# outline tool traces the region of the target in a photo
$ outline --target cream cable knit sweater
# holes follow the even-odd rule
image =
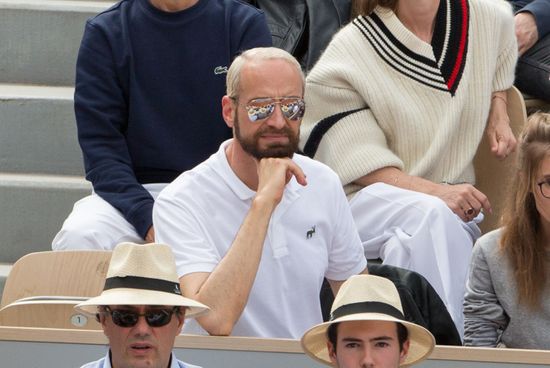
[[[360,189],[353,181],[379,168],[395,166],[410,174],[438,182],[474,182],[473,158],[484,131],[489,111],[492,92],[506,90],[513,84],[517,51],[511,8],[502,0],[442,0],[437,15],[432,44],[421,41],[406,28],[391,10],[378,8],[369,17],[358,17],[337,34],[307,78],[306,93],[307,112],[302,124],[301,147],[305,153],[327,164],[339,174],[348,195]]]

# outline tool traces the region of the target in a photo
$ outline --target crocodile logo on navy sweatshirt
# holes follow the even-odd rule
[[[226,74],[228,71],[228,67],[226,66],[217,66],[214,70],[214,74],[218,75],[221,74]]]

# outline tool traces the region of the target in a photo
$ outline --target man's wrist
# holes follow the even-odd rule
[[[263,212],[268,212],[271,214],[274,210],[278,203],[274,198],[270,198],[269,196],[261,195],[256,195],[253,200],[251,206],[251,210]]]

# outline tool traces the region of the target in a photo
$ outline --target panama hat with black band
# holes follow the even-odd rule
[[[399,323],[407,328],[410,344],[408,353],[401,366],[414,364],[426,358],[432,351],[435,345],[435,338],[428,330],[414,323],[405,320],[399,294],[393,283],[386,278],[370,275],[357,275],[349,278],[341,287],[335,298],[331,311],[331,317],[329,321],[315,326],[305,332],[301,340],[302,347],[307,355],[324,364],[331,365],[327,344],[328,339],[327,332],[330,325],[337,323],[355,321],[386,321]]]
[[[117,245],[113,252],[107,273],[104,287],[101,294],[75,306],[76,309],[88,314],[95,315],[99,306],[128,305],[179,306],[185,308],[185,317],[194,317],[208,311],[208,307],[201,303],[182,296],[173,254],[169,246],[155,243],[143,245],[128,242]]]

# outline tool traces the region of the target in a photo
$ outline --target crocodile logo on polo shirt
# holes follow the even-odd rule
[[[214,70],[214,74],[217,75],[223,74],[227,74],[228,70],[228,67],[226,66],[217,66]]]

